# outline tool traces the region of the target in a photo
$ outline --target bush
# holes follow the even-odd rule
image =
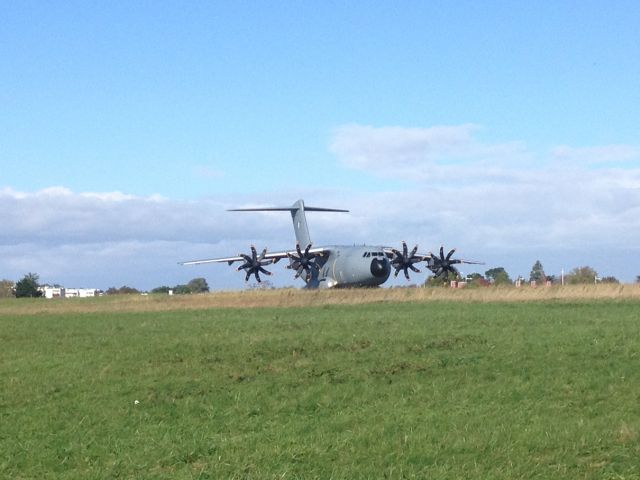
[[[38,284],[39,276],[34,273],[27,273],[21,280],[16,283],[15,290],[15,296],[18,298],[30,297],[31,298],[41,297],[44,293],[38,289],[39,285]]]
[[[14,289],[15,285],[13,281],[4,279],[0,281],[0,298],[14,297],[15,295],[15,291]]]

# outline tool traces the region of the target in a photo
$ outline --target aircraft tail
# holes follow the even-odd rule
[[[232,209],[228,211],[288,211],[291,213],[296,240],[300,245],[303,248],[312,243],[309,232],[305,212],[307,211],[330,212],[348,212],[348,210],[313,207],[305,206],[304,202],[301,198],[290,207],[249,208],[243,209]]]

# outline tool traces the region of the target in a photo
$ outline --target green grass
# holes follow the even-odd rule
[[[304,308],[228,309],[164,312],[78,313],[0,316],[0,478],[307,478],[452,478],[566,478],[621,479],[640,478],[640,302],[579,302],[517,303],[395,303]]]

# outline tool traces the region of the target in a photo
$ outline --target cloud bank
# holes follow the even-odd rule
[[[378,244],[396,246],[403,240],[420,246],[423,252],[457,245],[460,257],[486,261],[487,267],[473,267],[478,271],[501,265],[513,276],[528,275],[531,265],[540,258],[548,274],[588,264],[601,273],[632,282],[640,272],[638,259],[640,230],[640,148],[632,145],[553,146],[540,154],[520,142],[489,143],[479,138],[480,127],[473,125],[414,128],[349,125],[336,129],[329,147],[345,170],[335,174],[348,179],[348,171],[393,180],[388,189],[374,192],[355,191],[347,187],[328,189],[312,187],[262,194],[179,201],[157,196],[144,197],[117,192],[75,192],[60,186],[34,192],[21,192],[8,188],[0,189],[0,277],[16,280],[29,271],[40,273],[42,281],[77,286],[106,288],[126,284],[140,288],[179,284],[198,276],[205,276],[213,288],[243,288],[242,276],[226,266],[178,267],[177,261],[238,254],[254,243],[271,251],[292,248],[295,243],[289,214],[278,212],[229,213],[225,209],[250,205],[289,205],[302,196],[312,206],[349,208],[350,214],[308,213],[310,232],[316,244]],[[291,273],[277,264],[273,278],[275,285],[295,285]]]
[[[174,201],[157,196],[143,197],[114,192],[100,193],[76,193],[62,187],[53,187],[35,192],[21,192],[6,188],[0,190],[0,221],[3,227],[0,231],[0,277],[16,280],[29,271],[39,273],[42,281],[77,286],[105,288],[126,284],[140,288],[152,288],[163,284],[174,285],[209,272],[191,270],[177,265],[179,261],[236,253],[258,239],[252,227],[252,219],[246,216],[233,216],[224,210],[230,206],[221,199],[202,199],[195,201]],[[268,241],[274,241],[270,226],[259,233]],[[227,279],[223,273],[212,285],[222,289]]]
[[[342,165],[360,172],[381,177],[406,181],[406,192],[390,192],[387,199],[379,204],[381,210],[390,210],[380,218],[392,218],[405,204],[404,215],[423,218],[428,228],[416,230],[421,237],[463,239],[467,247],[481,254],[483,249],[499,262],[501,251],[505,257],[518,255],[555,258],[598,265],[609,274],[632,280],[640,271],[640,265],[633,265],[640,235],[640,147],[633,145],[612,145],[581,147],[555,146],[542,153],[528,149],[522,142],[488,143],[478,139],[479,127],[474,125],[444,126],[425,128],[379,127],[347,125],[335,130],[330,147]],[[517,269],[526,270],[522,264]]]

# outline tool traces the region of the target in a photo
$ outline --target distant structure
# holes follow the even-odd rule
[[[39,287],[39,290],[43,292],[43,296],[48,299],[59,298],[86,298],[98,296],[102,293],[99,289],[71,288],[67,288],[59,286],[50,286],[46,285]]]

